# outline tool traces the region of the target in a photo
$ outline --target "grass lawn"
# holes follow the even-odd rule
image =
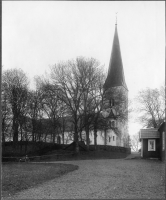
[[[56,163],[55,164],[51,163],[47,164],[43,163],[2,163],[2,195],[3,197],[7,196],[11,196],[16,193],[22,190],[30,188],[47,181],[52,179],[57,178],[62,175],[75,170],[79,167],[75,165],[66,164],[62,164]]]

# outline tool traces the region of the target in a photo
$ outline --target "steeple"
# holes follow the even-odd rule
[[[114,36],[112,50],[109,66],[108,73],[106,80],[103,87],[106,89],[113,87],[119,86],[123,86],[126,90],[128,90],[127,87],[125,80],[125,76],[124,75],[122,59],[121,54],[119,41],[117,27],[117,16],[116,18],[115,31]]]
[[[118,11],[116,14],[116,24],[115,24],[117,27],[117,15]]]

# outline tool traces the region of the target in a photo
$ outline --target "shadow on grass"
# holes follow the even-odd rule
[[[53,164],[49,163],[50,164],[38,163],[3,163],[2,166],[2,196],[4,197],[11,196],[20,191],[26,189],[30,188],[43,183],[50,180],[57,178],[65,174],[78,169],[78,166],[69,164],[63,164],[57,163]]]

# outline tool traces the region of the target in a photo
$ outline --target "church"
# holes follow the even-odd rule
[[[98,122],[94,124],[100,125],[95,129],[93,124],[93,130],[89,129],[89,135],[89,139],[86,138],[86,133],[83,128],[78,134],[78,141],[82,141],[86,143],[88,140],[87,148],[90,145],[103,145],[125,147],[129,147],[130,140],[128,130],[128,90],[125,78],[122,59],[119,40],[117,26],[117,22],[115,25],[115,29],[110,60],[108,68],[108,72],[105,81],[103,85],[103,91],[101,105],[99,113],[100,121],[102,121],[101,126]],[[70,121],[70,117],[66,116],[65,128],[64,131],[60,131],[53,136],[53,134],[44,134],[38,139],[47,142],[54,142],[60,144],[71,144],[74,140],[74,130]],[[31,131],[25,131],[25,137],[29,137],[29,141],[32,140],[32,135]],[[43,125],[48,124],[48,119],[43,119]],[[12,140],[12,133],[8,140]]]
[[[123,65],[121,53],[119,40],[117,27],[117,23],[116,21],[115,27],[115,31],[114,35],[111,55],[109,64],[107,77],[103,86],[103,89],[105,93],[104,103],[104,107],[101,113],[104,118],[107,118],[108,123],[110,124],[110,128],[108,128],[104,130],[98,130],[97,133],[97,145],[109,145],[114,146],[129,147],[128,121],[128,89],[125,80]],[[72,142],[72,138],[69,139],[69,136],[67,132],[65,132],[64,137],[65,144],[69,144]],[[94,145],[94,132],[90,131],[89,135],[89,139],[90,145]],[[82,133],[82,137],[86,144],[86,135],[84,131]],[[60,136],[57,141],[59,143],[61,139]],[[121,98],[121,102],[119,105],[118,102]],[[117,117],[119,114],[121,117]],[[121,114],[118,113],[121,112]]]
[[[125,99],[126,105],[123,105],[122,111],[120,112],[128,112],[128,89],[125,80],[123,65],[121,53],[119,40],[117,27],[117,23],[116,21],[115,27],[115,31],[113,41],[112,50],[109,64],[107,77],[104,84],[103,88],[105,91],[105,108],[102,112],[103,116],[108,116],[112,128],[107,130],[105,135],[103,130],[98,133],[97,142],[98,145],[108,145],[117,146],[128,147],[129,145],[128,123],[128,113],[126,113],[126,119],[124,120],[119,120],[116,116],[118,113],[119,108],[117,108],[116,103],[116,99],[112,98],[113,96],[112,94],[110,97],[111,91],[114,91],[114,93],[119,93],[121,99]],[[92,135],[91,133],[90,138],[92,142],[91,144],[93,144],[93,133]],[[111,103],[110,105],[110,101],[111,99]]]

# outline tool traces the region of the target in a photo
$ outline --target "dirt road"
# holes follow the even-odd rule
[[[165,195],[164,193],[165,189],[164,182],[165,173],[164,171],[165,165],[159,161],[153,160],[131,159],[127,160],[123,159],[108,159],[103,160],[91,160],[69,161],[59,161],[59,163],[68,163],[78,165],[79,169],[61,177],[45,183],[39,186],[23,191],[12,197],[9,199],[76,199],[111,199],[115,198],[122,199],[136,199],[140,198],[147,199],[165,199]]]

